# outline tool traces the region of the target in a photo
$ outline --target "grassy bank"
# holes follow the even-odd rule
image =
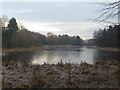
[[[19,48],[5,49],[1,49],[2,52],[12,52],[17,51],[15,52],[22,51],[31,51],[42,50],[50,48],[82,48],[83,47],[95,49],[109,51],[120,51],[120,49],[116,48],[113,48],[109,47],[111,48],[107,47],[103,47],[105,48],[101,47],[87,46],[79,46],[65,45],[54,45],[50,46],[44,45],[46,46],[34,47],[23,48]]]
[[[100,50],[113,51],[120,51],[120,49],[116,48],[110,48],[106,47],[104,48],[100,47],[96,48]]]
[[[1,49],[3,53],[4,52],[12,52],[16,51],[14,52],[23,51],[28,51],[41,50],[49,48],[54,48],[63,47],[67,47],[65,48],[70,47],[75,47],[77,46],[65,45],[54,45],[50,46],[44,45],[45,46],[34,47],[20,48],[14,48],[8,49],[10,48],[5,48]]]
[[[2,83],[3,81],[3,88],[117,88],[118,86],[118,62],[116,61],[108,61],[100,62],[100,61],[95,64],[94,65],[85,63],[86,62],[81,62],[81,64],[77,64],[61,63],[63,62],[56,64],[46,64],[46,63],[42,65],[27,65],[19,66],[19,65],[14,63],[4,64],[2,68],[3,72],[2,71],[3,78]]]
[[[120,51],[120,49],[119,48],[107,47],[101,47],[89,46],[84,46],[87,48],[95,49],[108,51],[118,51],[116,52]]]
[[[3,49],[2,52],[12,52],[16,51],[17,52],[24,51],[28,51],[41,50],[45,48],[42,46],[40,47],[36,47],[24,48],[15,48],[7,49]]]

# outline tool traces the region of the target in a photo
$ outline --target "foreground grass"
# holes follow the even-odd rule
[[[116,61],[105,61],[103,62],[98,62],[94,65],[88,64],[84,62],[81,62],[81,64],[77,64],[63,63],[62,62],[57,64],[46,64],[46,63],[42,65],[27,65],[19,66],[19,65],[14,63],[4,64],[2,68],[3,72],[2,73],[3,76],[2,83],[3,88],[117,88],[118,86],[118,62]]]

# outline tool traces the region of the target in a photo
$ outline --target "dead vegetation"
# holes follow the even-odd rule
[[[16,64],[11,64],[3,65],[2,70],[3,71],[2,73],[3,77],[2,82],[3,88],[117,88],[118,86],[118,76],[119,78],[118,71],[118,62],[116,61],[108,61],[100,62],[100,61],[95,64],[94,65],[85,63],[86,62],[81,62],[81,64],[64,63],[60,62],[57,64],[46,64],[46,63],[42,65],[30,65],[20,66]]]

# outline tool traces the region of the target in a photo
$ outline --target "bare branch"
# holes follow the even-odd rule
[[[98,12],[102,12],[102,14],[94,20],[99,21],[107,21],[108,19],[116,17],[120,12],[118,9],[120,8],[120,1],[116,1],[118,2],[108,3],[104,3],[105,7],[106,8],[104,8]],[[103,20],[100,20],[101,19]]]
[[[119,24],[117,23],[111,22],[104,20],[93,20],[93,22],[97,22],[106,23],[114,25]]]

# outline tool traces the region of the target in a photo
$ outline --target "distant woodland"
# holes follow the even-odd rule
[[[32,32],[27,29],[23,26],[18,26],[18,25],[15,18],[11,18],[8,22],[6,26],[5,25],[5,18],[1,18],[0,20],[2,28],[2,48],[23,48],[34,47],[38,47],[44,45],[68,45],[81,46],[85,44],[82,38],[79,37],[81,36],[70,36],[66,34],[64,35],[56,35],[50,32],[48,32],[46,36],[42,34],[36,32]],[[87,45],[93,45],[101,47],[117,47],[119,46],[119,42],[118,41],[120,38],[117,36],[120,36],[119,29],[120,29],[120,25],[115,25],[113,26],[109,26],[109,28],[100,29],[94,32],[93,35],[93,39],[89,39]]]
[[[119,45],[119,41],[120,37],[119,39],[120,34],[119,29],[120,31],[120,25],[117,25],[113,26],[109,26],[109,28],[105,29],[107,28],[101,29],[99,30],[94,32],[93,35],[94,40],[96,45],[102,47],[119,47],[120,43]]]
[[[93,34],[93,39],[90,39],[86,42],[88,43],[84,43],[87,45],[92,46],[104,47],[108,47],[119,48],[120,44],[119,42],[120,38],[119,35],[120,37],[120,31],[119,33],[120,27],[120,25],[112,25],[114,26],[110,26],[107,28],[96,30]]]
[[[18,27],[18,25],[15,18],[11,18],[8,23],[6,27],[5,27],[4,23],[5,19],[1,19],[2,29],[2,47],[5,48],[20,48],[35,47],[43,45],[67,45],[82,46],[83,44],[83,40],[78,36],[70,36],[66,34],[64,35],[58,35],[58,36],[50,32],[47,33],[47,36],[44,35],[36,32],[32,32],[28,30],[24,27],[20,26],[22,27]]]

